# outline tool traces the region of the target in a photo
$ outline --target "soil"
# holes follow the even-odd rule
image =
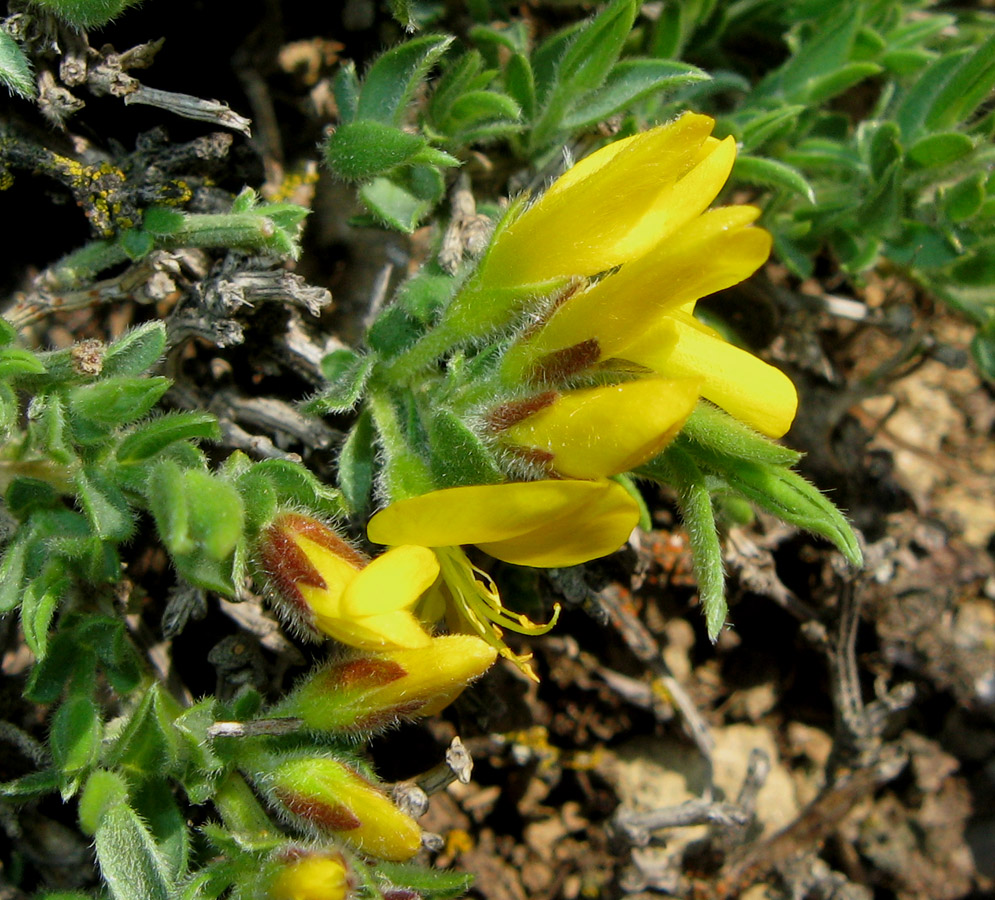
[[[895,274],[850,283],[826,259],[819,278],[800,284],[773,261],[746,287],[712,300],[726,314],[761,323],[765,356],[791,374],[802,395],[800,417],[785,442],[807,454],[801,469],[842,507],[864,534],[867,565],[855,573],[825,543],[761,516],[725,534],[731,623],[713,646],[697,605],[687,542],[665,493],[656,498],[656,525],[615,556],[578,572],[524,573],[506,566],[493,569],[506,594],[566,606],[553,635],[528,640],[542,681],[537,685],[499,665],[440,718],[378,737],[371,751],[380,772],[390,780],[412,779],[437,765],[457,734],[473,755],[472,779],[437,793],[421,823],[441,838],[429,864],[458,867],[477,875],[472,895],[490,900],[683,897],[944,900],[995,897],[995,396],[966,359],[972,329]],[[319,171],[295,196],[313,206],[296,275],[334,298],[318,316],[266,302],[214,317],[211,336],[230,322],[228,347],[192,336],[170,355],[173,405],[208,405],[234,426],[221,456],[236,446],[258,454],[296,453],[329,480],[345,420],[300,427],[281,408],[274,427],[246,400],[271,397],[290,405],[313,390],[314,375],[293,348],[321,351],[356,339],[377,292],[415,271],[430,241],[427,229],[409,238],[350,226],[354,195],[319,166],[318,142],[335,113],[328,82],[339,54],[362,63],[401,34],[365,0],[334,4],[149,0],[91,39],[121,49],[165,35],[167,42],[141,80],[149,85],[223,100],[254,122],[252,140],[235,134],[229,151],[194,170],[207,209],[214,189],[236,192],[247,183],[271,193],[289,171]],[[168,565],[152,542],[137,549],[128,576],[147,596],[131,622],[178,695],[231,694],[246,680],[277,693],[302,671],[307,652],[282,637],[264,609],[212,601],[206,611],[170,604]],[[39,271],[85,239],[85,224],[64,187],[22,173],[1,200],[5,222],[31,223],[6,232],[1,284],[28,303]],[[193,287],[220,277],[226,260],[196,251],[143,295],[38,317],[25,332],[38,343],[60,346],[85,338],[109,339],[136,322],[192,307]],[[53,148],[88,145],[121,161],[153,127],[178,144],[212,134],[212,127],[81,90],[87,106],[60,130],[11,100],[3,112]],[[87,847],[71,831],[76,816],[55,801],[36,808],[10,839],[27,848],[37,883],[65,889],[91,883]],[[2,668],[17,684],[30,660],[8,627]],[[467,163],[476,175],[492,164],[483,151]]]

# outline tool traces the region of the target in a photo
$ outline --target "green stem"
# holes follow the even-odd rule
[[[424,335],[413,345],[394,359],[383,364],[380,371],[385,379],[395,383],[403,383],[417,376],[446,354],[458,341],[456,330],[449,327],[443,322]]]

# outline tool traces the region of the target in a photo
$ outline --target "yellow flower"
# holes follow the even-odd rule
[[[610,145],[584,159],[554,183],[544,196],[499,232],[476,277],[474,290],[484,296],[491,287],[501,292],[516,277],[520,284],[580,278],[579,287],[567,289],[539,327],[530,327],[502,358],[501,373],[505,384],[559,385],[595,365],[624,372],[643,366],[651,377],[697,380],[702,396],[768,436],[779,437],[789,428],[798,404],[795,389],[786,375],[728,342],[693,319],[694,304],[703,296],[731,286],[750,276],[768,257],[772,240],[767,232],[753,225],[760,211],[749,206],[725,207],[704,212],[726,181],[736,154],[732,138],[718,141],[708,136],[714,123],[706,116],[688,114],[674,122]],[[639,415],[621,411],[616,429],[633,433]],[[643,436],[635,434],[633,444],[638,448]]]
[[[441,490],[397,502],[376,514],[368,524],[368,537],[377,544],[400,545],[416,542],[434,548],[452,612],[459,627],[482,638],[534,678],[527,657],[518,657],[502,642],[502,627],[526,634],[542,634],[555,624],[559,608],[550,622],[542,626],[506,609],[492,580],[468,560],[459,544],[474,544],[495,558],[515,564],[540,567],[571,566],[614,552],[628,537],[640,517],[638,506],[624,488],[612,481],[545,481],[457,487]]]
[[[350,892],[350,879],[342,855],[296,850],[285,854],[277,862],[277,870],[265,895],[268,900],[346,900]]]
[[[431,638],[411,611],[421,596],[436,580],[440,569],[435,556],[423,546],[398,546],[370,562],[327,526],[313,518],[295,513],[283,513],[262,534],[260,545],[261,560],[276,596],[298,624],[323,633],[351,646],[371,650],[427,647]]]

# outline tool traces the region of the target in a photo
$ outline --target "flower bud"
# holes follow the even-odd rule
[[[424,648],[395,650],[333,662],[320,668],[306,678],[271,714],[300,718],[312,729],[336,731],[371,731],[402,718],[422,717],[436,713],[452,702],[469,683],[484,673],[496,659],[496,651],[484,641],[472,635],[450,635],[435,638]]]
[[[262,773],[260,784],[275,804],[301,826],[342,839],[367,855],[392,861],[405,861],[417,852],[421,844],[421,831],[415,820],[398,809],[383,790],[346,764],[330,757],[297,756],[283,759],[254,760]]]
[[[350,895],[352,886],[348,870],[341,854],[329,852],[315,851],[292,846],[280,852],[272,863],[272,873],[262,896],[267,900],[346,900]]]
[[[371,562],[326,525],[313,518],[295,513],[282,513],[264,530],[259,542],[259,555],[280,611],[304,632],[326,634],[348,645],[371,650],[427,646],[431,638],[411,611],[421,595],[433,584],[439,572],[434,554],[425,547],[399,545]]]

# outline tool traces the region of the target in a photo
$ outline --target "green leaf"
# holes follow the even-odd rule
[[[128,796],[128,786],[124,779],[117,773],[98,768],[89,775],[80,798],[78,808],[78,817],[81,828],[85,834],[94,835],[105,813],[110,809],[126,801]]]
[[[853,566],[862,566],[862,555],[856,535],[840,511],[816,488],[799,475],[786,467],[753,462],[715,453],[698,446],[691,453],[698,465],[723,479],[732,490],[786,522],[821,536],[833,543]]]
[[[557,72],[560,88],[574,97],[595,89],[602,85],[618,58],[635,18],[636,4],[631,0],[613,0],[600,14],[590,20],[565,52]]]
[[[949,132],[929,135],[915,142],[908,148],[908,158],[920,166],[925,167],[942,166],[958,160],[969,154],[974,148],[973,141],[967,135],[956,132]]]
[[[339,516],[344,510],[344,501],[340,492],[323,482],[302,464],[280,459],[268,459],[255,464],[252,472],[265,475],[272,485],[277,495],[277,501],[281,506],[296,505],[332,518]]]
[[[391,14],[396,21],[409,30],[414,30],[416,26],[416,22],[413,16],[412,9],[412,0],[389,0],[389,6]]]
[[[769,141],[787,133],[797,124],[799,117],[805,110],[806,106],[789,104],[761,113],[749,109],[749,116],[743,125],[740,143],[742,153],[752,153]]]
[[[502,481],[503,477],[492,456],[476,434],[465,425],[459,417],[447,409],[439,408],[432,411],[428,420],[428,428],[430,448],[430,465],[433,477],[439,488],[452,487],[473,484],[490,484]]]
[[[52,793],[58,789],[62,777],[56,769],[49,769],[39,772],[33,773],[11,781],[0,784],[0,796],[15,798],[28,798],[37,797]]]
[[[344,125],[354,122],[358,108],[360,85],[356,72],[355,65],[350,59],[341,63],[333,81],[333,92],[339,112],[340,125]]]
[[[462,95],[455,100],[449,110],[443,132],[450,136],[486,122],[505,120],[517,121],[520,115],[520,109],[511,97],[492,91],[472,91]]]
[[[360,120],[340,127],[330,136],[325,146],[326,160],[330,168],[340,177],[347,180],[366,180],[392,171],[400,166],[424,162],[434,165],[450,166],[459,164],[457,159],[429,146],[428,141],[423,137],[405,132],[395,127],[372,121]]]
[[[717,639],[726,620],[728,608],[724,590],[724,575],[721,546],[715,521],[710,492],[704,475],[696,463],[694,457],[673,442],[662,454],[639,469],[637,474],[674,486],[678,495],[678,506],[682,521],[688,533],[699,596],[705,616],[708,633],[712,642]]]
[[[159,533],[166,547],[174,556],[190,553],[195,549],[195,542],[190,530],[189,507],[185,493],[186,485],[183,470],[173,460],[165,460],[154,468],[149,478],[147,493],[150,511],[153,515]]]
[[[48,645],[48,631],[57,608],[68,589],[70,582],[68,576],[62,574],[61,567],[52,563],[41,576],[30,581],[25,589],[21,606],[21,620],[25,641],[37,659],[42,660],[46,656]]]
[[[60,502],[61,495],[49,482],[38,479],[22,476],[12,478],[5,496],[5,501],[9,512],[17,518],[23,521],[35,510],[51,507]]]
[[[890,73],[899,77],[905,77],[914,75],[924,70],[929,63],[935,58],[935,54],[929,51],[920,49],[909,49],[905,50],[895,50],[887,52],[881,56],[879,60],[882,66]]]
[[[857,213],[857,217],[864,235],[878,235],[888,229],[898,220],[902,205],[901,160],[896,160],[888,168],[866,196]]]
[[[148,826],[155,842],[169,867],[169,874],[174,881],[178,881],[186,874],[189,858],[189,833],[185,817],[179,808],[167,781],[157,778],[143,783],[134,796],[133,802],[136,810]]]
[[[170,868],[143,821],[131,807],[123,802],[112,806],[102,816],[95,834],[95,847],[101,873],[113,900],[171,900],[175,895],[175,884],[170,873]]]
[[[957,282],[967,286],[980,287],[995,287],[995,246],[980,246],[972,252],[961,257],[952,268],[952,273]]]
[[[8,346],[0,349],[0,380],[16,379],[18,376],[43,374],[46,370],[45,366],[32,351],[22,348]]]
[[[17,608],[21,599],[21,587],[25,574],[25,567],[27,552],[27,540],[23,537],[19,537],[8,544],[0,561],[0,615]]]
[[[387,125],[397,126],[401,124],[407,103],[430,69],[450,45],[455,38],[432,35],[427,35],[403,43],[382,54],[373,64],[363,80],[356,108],[356,121],[368,120]]]
[[[371,415],[368,410],[364,410],[357,419],[344,444],[339,458],[338,469],[338,484],[351,511],[358,516],[364,514],[370,503],[376,454],[375,443],[375,432]]]
[[[363,186],[360,192],[360,198],[373,215],[388,226],[404,233],[412,233],[420,222],[441,201],[444,191],[444,181],[437,169],[425,166],[416,166],[402,173],[389,177],[379,177]]]
[[[122,376],[107,378],[95,383],[75,387],[67,394],[70,416],[98,424],[112,426],[126,424],[147,415],[171,385],[171,380],[164,377],[139,378]]]
[[[33,99],[37,94],[37,89],[34,81],[31,64],[15,39],[5,31],[0,28],[0,83],[6,86],[9,91],[25,99]]]
[[[948,219],[953,222],[958,223],[968,220],[977,214],[985,200],[984,175],[979,172],[967,177],[963,180],[949,189],[943,197],[943,209]]]
[[[211,560],[221,561],[230,556],[243,533],[244,514],[241,498],[236,488],[231,484],[207,473],[195,469],[184,472],[184,488],[188,504],[190,533],[197,545]]]
[[[973,54],[964,58],[934,98],[925,120],[926,127],[932,130],[951,128],[966,121],[982,103],[988,99],[995,84],[995,34],[991,34],[985,42],[974,49]]]
[[[813,79],[806,84],[803,99],[810,106],[822,104],[868,78],[878,74],[882,71],[882,67],[876,63],[866,62],[854,62],[845,65],[831,72]]]
[[[801,458],[803,454],[766,437],[707,401],[701,400],[681,429],[681,437],[714,451],[761,463],[780,465],[795,465]]]
[[[28,408],[28,427],[31,443],[38,451],[57,463],[69,466],[76,461],[76,454],[71,444],[64,398],[61,394],[53,391],[40,393],[33,398]]]
[[[876,179],[881,179],[892,164],[902,159],[902,150],[899,127],[893,122],[886,121],[879,124],[873,133],[870,143],[869,153],[871,174]]]
[[[538,82],[544,53],[553,50],[559,57],[558,65],[550,56],[549,61],[553,66],[549,75],[550,88],[542,112],[535,123],[529,142],[532,154],[550,144],[565,127],[563,121],[567,113],[574,107],[581,96],[601,87],[618,59],[635,17],[635,3],[631,0],[614,0],[601,13],[570,34],[571,38],[561,38],[562,43],[545,42],[533,59]]]
[[[666,60],[639,59],[620,62],[613,67],[603,86],[575,100],[573,109],[562,121],[562,127],[568,129],[585,128],[630,108],[631,104],[650,95],[660,95],[686,85],[709,80],[709,75],[698,68],[681,62]]]
[[[361,398],[367,381],[377,358],[372,355],[361,355],[350,349],[340,349],[323,357],[321,364],[322,371],[327,383],[316,396],[307,401],[301,408],[307,414],[316,416],[325,414],[346,412],[354,408]]]
[[[518,105],[524,118],[529,121],[533,120],[536,112],[536,93],[535,82],[532,68],[527,58],[521,53],[515,53],[509,57],[505,66],[504,75],[505,89]]]
[[[825,15],[810,32],[808,38],[797,46],[785,64],[765,77],[753,91],[756,99],[780,95],[791,103],[806,103],[814,88],[845,66],[850,58],[855,39],[860,26],[861,17],[854,0],[824,6]]]
[[[153,684],[146,692],[132,712],[117,738],[105,755],[105,764],[114,766],[142,779],[163,775],[175,768],[182,758],[180,737],[172,727],[172,722],[181,711],[176,701],[166,696],[159,685]]]
[[[124,623],[120,619],[90,614],[74,629],[73,638],[77,646],[87,646],[93,649],[103,666],[108,679],[119,694],[127,694],[137,686],[142,672],[140,659],[128,636]]]
[[[61,705],[53,718],[49,738],[54,763],[66,777],[74,776],[95,763],[99,754],[103,730],[103,726],[97,706],[91,698],[86,696],[72,696]]]
[[[163,206],[153,206],[145,210],[143,214],[142,226],[145,232],[155,235],[169,235],[180,231],[187,225],[187,214],[175,208]]]
[[[95,28],[106,24],[138,0],[32,0],[36,3],[47,8],[66,22],[78,29]]]
[[[101,539],[117,542],[122,542],[130,538],[134,531],[134,515],[121,491],[114,482],[97,467],[86,467],[77,473],[75,483],[79,500],[95,532]]]
[[[731,178],[751,184],[784,189],[803,196],[811,203],[815,202],[814,190],[802,173],[792,166],[777,160],[743,154],[736,157]]]
[[[128,258],[134,262],[145,257],[154,249],[155,243],[153,235],[145,230],[137,228],[130,228],[120,232],[117,237],[117,242]]]
[[[473,875],[449,870],[429,868],[419,864],[376,861],[376,873],[398,888],[406,888],[429,900],[445,900],[462,897],[468,890],[473,880]]]
[[[938,59],[916,80],[902,99],[892,117],[899,125],[904,141],[908,143],[922,135],[926,129],[925,124],[928,116],[944,86],[969,55],[971,50],[963,49],[946,54]]]
[[[6,319],[0,316],[0,346],[5,346],[16,340],[17,336],[17,331]]]
[[[169,413],[138,426],[122,440],[116,452],[116,459],[123,464],[132,464],[145,461],[159,453],[171,444],[183,440],[221,441],[221,431],[216,419],[211,413],[192,411]]]

